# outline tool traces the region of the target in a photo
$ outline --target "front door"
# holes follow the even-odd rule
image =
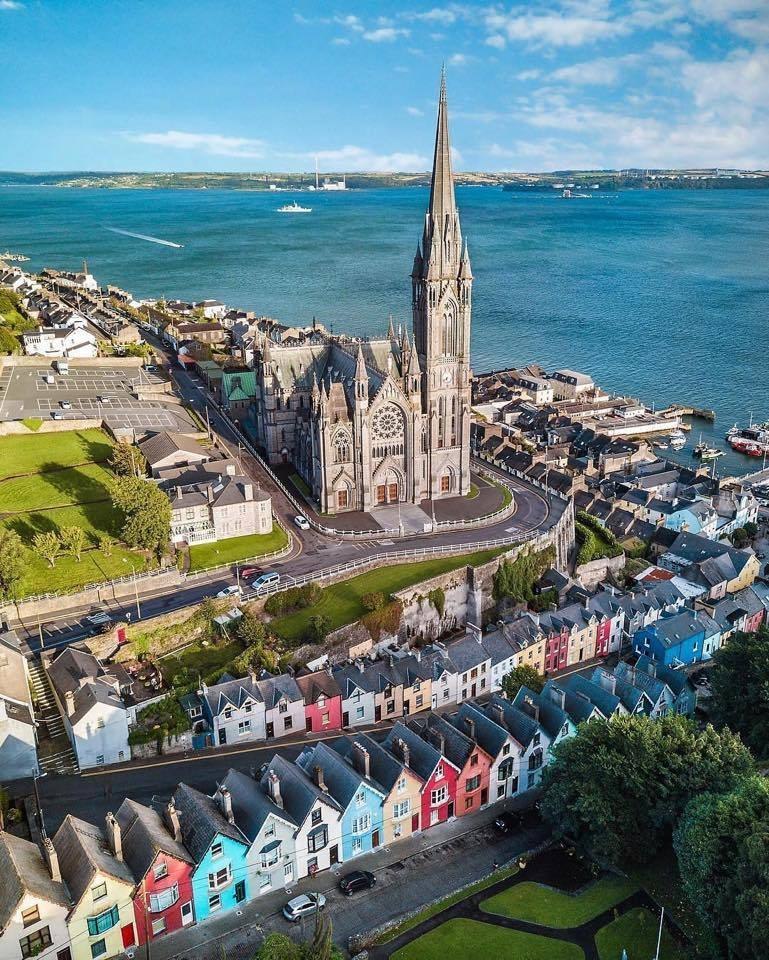
[[[372,847],[375,848],[380,845],[380,835],[379,830],[374,830],[372,834]]]
[[[412,819],[411,826],[412,832],[417,832],[419,829],[419,822],[420,820],[419,813],[417,813],[412,815]]]
[[[342,726],[344,727],[348,727],[349,725],[349,713],[347,712],[343,712],[342,719]]]
[[[382,712],[381,709],[381,705],[376,705],[375,708],[375,722],[380,722],[382,717],[381,716]]]
[[[376,486],[376,503],[379,505],[385,504],[387,501],[387,487],[384,483]]]
[[[447,809],[447,818],[449,819],[453,818],[454,814],[454,801],[449,801]]]
[[[483,788],[481,792],[481,804],[482,806],[488,803],[488,788]]]
[[[312,720],[311,718],[307,718],[306,723],[306,732],[312,732]]]
[[[398,497],[398,483],[390,483],[388,486],[388,502],[397,502],[399,498]]]
[[[181,908],[181,917],[182,925],[185,926],[193,922],[193,913],[192,902],[190,901],[183,904]]]
[[[135,944],[135,933],[133,923],[131,923],[121,928],[122,944],[125,949]]]
[[[234,897],[236,902],[239,903],[244,901],[246,897],[245,880],[240,880],[235,884],[234,891]]]
[[[269,739],[274,737],[274,723],[269,721],[266,725],[266,737]]]
[[[471,696],[476,698],[477,694],[477,684],[473,682],[471,690]]]
[[[226,744],[227,740],[227,733],[226,728],[220,728],[218,732],[218,736],[219,744],[222,745]]]
[[[339,862],[338,846],[339,845],[335,844],[330,847],[330,864],[333,865]]]

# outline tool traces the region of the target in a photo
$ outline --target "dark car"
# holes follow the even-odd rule
[[[360,890],[372,888],[376,883],[376,878],[371,872],[358,870],[348,874],[340,880],[339,885],[341,891],[347,896],[351,896],[356,892]]]
[[[245,581],[249,581],[257,576],[262,573],[262,569],[258,567],[251,566],[247,566],[240,569],[240,575]]]
[[[503,812],[495,819],[493,824],[495,829],[500,833],[505,834],[520,828],[522,824],[522,818],[519,812]]]

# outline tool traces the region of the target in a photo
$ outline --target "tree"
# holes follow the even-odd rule
[[[325,615],[319,614],[309,618],[307,633],[307,638],[309,642],[320,644],[325,640],[330,630],[331,623],[329,618]]]
[[[139,449],[129,443],[119,443],[114,445],[111,457],[109,461],[113,471],[119,476],[127,476],[142,477],[147,475],[147,461]]]
[[[115,477],[110,486],[110,492],[113,505],[123,514],[123,539],[130,546],[162,552],[168,541],[171,516],[170,503],[166,494],[148,480],[133,476]]]
[[[263,643],[267,636],[267,632],[264,623],[248,610],[244,610],[242,616],[238,621],[235,630],[236,635],[241,642],[247,647],[256,644]]]
[[[502,691],[510,700],[514,699],[521,686],[525,686],[531,689],[536,693],[540,693],[544,686],[544,679],[533,666],[523,664],[513,669],[502,678]]]
[[[47,531],[36,534],[33,539],[33,546],[36,552],[46,559],[49,563],[50,567],[54,567],[56,558],[58,557],[62,549],[62,542],[58,534],[54,531]]]
[[[86,545],[87,539],[84,531],[80,527],[74,526],[61,527],[59,538],[63,549],[74,556],[78,563],[81,559],[82,552]]]
[[[286,935],[278,933],[271,933],[265,939],[256,956],[255,960],[303,960],[303,947]]]
[[[20,349],[19,341],[8,328],[4,326],[0,328],[0,354],[11,354],[18,353]]]
[[[741,549],[748,545],[749,539],[748,532],[742,527],[738,527],[732,533],[732,541],[735,547]]]
[[[615,863],[648,861],[668,840],[689,799],[706,790],[724,792],[752,770],[752,756],[737,737],[727,730],[718,733],[711,725],[700,731],[690,719],[675,715],[654,719],[637,715],[590,722],[581,726],[576,735],[556,745],[552,761],[544,771],[542,810],[558,838],[569,837],[596,860]]]
[[[386,598],[383,592],[377,591],[365,594],[361,598],[361,605],[368,611],[374,611],[383,607],[386,601]]]
[[[320,910],[316,910],[314,931],[312,939],[305,949],[306,960],[334,960],[336,949],[333,942],[332,927],[330,918]]]
[[[98,537],[98,545],[101,552],[107,557],[111,556],[116,544],[116,539],[109,534],[103,534]]]
[[[714,933],[714,956],[748,960],[765,955],[769,941],[769,786],[763,777],[754,776],[742,781],[731,792],[720,795],[711,792],[692,799],[674,836],[674,843],[685,892],[706,928]]]
[[[537,552],[526,551],[521,553],[512,561],[503,560],[494,577],[493,586],[493,594],[496,601],[508,598],[516,603],[526,603],[534,597],[533,585],[554,561],[555,557],[554,548],[549,547]]]
[[[743,526],[744,531],[750,539],[754,539],[757,535],[759,529],[757,524],[752,521],[747,521]]]
[[[20,536],[13,530],[0,528],[0,590],[4,598],[15,600],[26,572],[26,550]]]
[[[729,642],[717,651],[714,657],[715,664],[710,673],[712,696],[710,705],[712,722],[719,728],[726,727],[738,734],[759,759],[769,757],[769,652],[769,629],[763,625],[756,634],[736,633],[730,638]]]

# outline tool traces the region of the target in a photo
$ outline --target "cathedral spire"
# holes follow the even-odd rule
[[[389,315],[388,338],[391,340],[395,339],[395,332],[393,319],[392,314]]]
[[[442,71],[430,195],[422,246],[423,274],[443,275],[446,268],[457,267],[461,245],[461,237],[455,199],[448,120],[445,68]]]
[[[355,377],[355,381],[361,382],[368,381],[368,375],[362,348],[362,344],[359,343],[358,348]]]

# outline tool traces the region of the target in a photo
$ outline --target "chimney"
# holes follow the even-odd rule
[[[468,737],[475,740],[475,720],[469,717],[465,717],[464,719]]]
[[[249,679],[252,685],[256,686],[258,679],[254,666],[251,664],[248,665],[247,671]]]
[[[566,695],[563,689],[554,684],[548,686],[547,690],[550,700],[562,710],[565,710],[565,699]]]
[[[51,879],[56,882],[61,882],[61,875],[57,853],[50,838],[44,836],[43,841],[43,856],[46,861]]]
[[[370,777],[370,755],[367,749],[355,740],[352,744],[352,757],[353,765],[357,772],[369,780]]]
[[[365,667],[364,663],[360,660],[359,659],[355,661],[355,665],[360,672],[362,673],[365,671]]]
[[[234,816],[230,791],[224,786],[220,786],[215,795],[222,814],[230,824],[234,824]]]
[[[405,767],[409,767],[410,763],[410,748],[402,738],[396,738],[393,743],[393,751],[402,761]]]
[[[322,792],[328,792],[328,789],[326,785],[322,768],[320,765],[316,764],[313,768],[313,778],[316,785]]]
[[[105,823],[108,842],[111,850],[116,859],[123,861],[122,844],[122,836],[120,826],[112,812],[107,812],[105,819]]]
[[[505,727],[504,710],[502,706],[498,703],[493,703],[491,706],[492,718],[498,725]]]
[[[614,695],[616,694],[616,678],[614,675],[606,673],[605,671],[601,671],[599,678],[599,683],[602,688]]]
[[[74,696],[74,691],[65,691],[65,709],[67,716],[71,716],[75,713]]]
[[[531,697],[525,696],[521,704],[522,709],[537,722],[539,722],[539,705],[535,703]]]
[[[180,842],[182,841],[181,827],[179,813],[175,806],[174,800],[172,798],[167,805],[166,810],[166,818],[169,829],[175,841]]]
[[[428,731],[436,749],[443,755],[445,751],[445,738],[444,734],[428,727]]]
[[[270,770],[267,779],[267,787],[268,793],[273,803],[278,807],[282,809],[283,807],[283,801],[280,788],[280,780],[277,774],[272,770]]]
[[[243,494],[246,501],[250,501],[253,500],[253,486],[251,483],[243,484]]]

